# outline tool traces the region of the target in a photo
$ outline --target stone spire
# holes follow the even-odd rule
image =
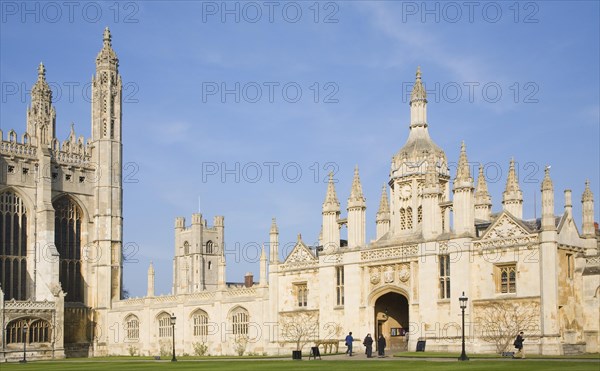
[[[325,200],[323,204],[323,212],[338,212],[339,214],[340,208],[340,204],[337,198],[335,188],[335,184],[333,178],[333,173],[329,173],[329,179],[326,196]]]
[[[355,168],[351,192],[348,202],[348,222],[347,226],[348,230],[348,247],[351,248],[364,245],[366,237],[366,201],[363,194],[362,187],[360,182],[358,165]]]
[[[469,183],[472,188],[473,178],[471,177],[469,165],[466,152],[466,146],[463,140],[461,144],[461,149],[458,163],[457,168],[457,173],[454,182],[455,189],[457,187],[468,185]]]
[[[38,78],[31,90],[31,104],[27,112],[27,132],[29,136],[37,138],[37,144],[49,145],[55,134],[55,126],[56,114],[55,109],[52,104],[52,92],[46,80],[46,69],[41,61],[38,67]]]
[[[147,297],[153,297],[155,294],[155,272],[152,261],[150,263],[147,275]]]
[[[379,207],[376,218],[378,219],[376,220],[388,220],[389,222],[390,212],[390,208],[387,193],[386,185],[384,184],[382,187],[382,189]]]
[[[97,56],[96,61],[97,69],[100,69],[101,67],[108,68],[115,70],[118,68],[118,59],[116,54],[112,47],[112,39],[110,31],[107,26],[104,31],[103,38],[103,47]]]
[[[326,253],[333,252],[337,252],[340,246],[340,228],[339,224],[340,204],[336,195],[333,177],[333,173],[329,173],[329,180],[326,197],[322,209],[322,227],[323,233],[322,242],[323,248]]]
[[[475,192],[475,218],[486,221],[490,221],[492,203],[491,201],[491,197],[488,191],[487,183],[485,178],[483,166],[479,164],[478,180]]]
[[[348,200],[348,208],[357,207],[366,207],[366,201],[364,197],[359,175],[359,169],[356,165],[354,172],[354,176],[350,196]]]
[[[586,180],[585,185],[585,189],[582,195],[582,234],[584,238],[595,238],[594,213],[594,201],[592,192],[590,188],[590,184],[589,180]]]
[[[466,147],[463,140],[461,147],[457,169],[457,173],[454,182],[454,198],[453,202],[454,214],[454,226],[456,234],[469,234],[473,235],[475,231],[474,228],[474,214],[473,179],[471,176],[466,151]]]
[[[542,215],[541,226],[542,230],[555,230],[554,201],[554,196],[553,185],[552,181],[550,177],[550,166],[545,166],[545,175],[542,182],[541,186],[542,200]]]
[[[520,189],[516,173],[514,159],[511,159],[509,167],[508,175],[505,190],[503,193],[503,201],[502,201],[504,209],[509,212],[518,219],[522,219],[522,213],[523,195]]]
[[[390,225],[390,207],[387,195],[386,185],[384,184],[382,188],[382,191],[380,200],[379,209],[376,215],[376,238],[379,239],[385,235],[389,231]]]

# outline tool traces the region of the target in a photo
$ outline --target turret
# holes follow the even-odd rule
[[[359,175],[358,165],[354,172],[354,176],[350,196],[348,200],[348,247],[352,248],[364,245],[365,244],[366,212],[366,200],[363,193]]]
[[[389,232],[390,226],[390,208],[388,200],[387,193],[386,185],[384,183],[382,189],[379,207],[378,211],[376,215],[376,239],[379,239]]]
[[[474,226],[474,194],[473,179],[471,176],[466,151],[466,147],[464,142],[462,142],[460,155],[457,168],[457,173],[454,182],[454,198],[453,202],[454,212],[454,222],[455,232],[458,234],[468,233],[473,235],[475,231]]]
[[[546,166],[545,171],[545,175],[541,185],[542,201],[542,211],[541,230],[555,230],[554,201],[554,197],[553,184],[550,175],[549,166]]]
[[[582,195],[582,236],[585,238],[595,238],[594,213],[594,204],[593,195],[590,188],[590,184],[589,180],[586,180],[585,185],[585,189]]]
[[[273,217],[269,235],[270,259],[270,264],[279,264],[278,246],[279,244],[279,233],[275,218]]]
[[[502,202],[504,210],[509,212],[518,219],[522,219],[522,215],[523,195],[520,189],[516,172],[515,168],[514,159],[511,159],[509,167],[508,175],[505,190],[503,193],[503,200]]]
[[[480,163],[479,167],[478,178],[477,186],[475,192],[475,218],[481,220],[486,221],[490,221],[491,215],[491,210],[492,206],[491,197],[488,191],[486,179],[485,178],[483,166]]]
[[[31,90],[31,104],[27,112],[27,133],[32,139],[32,144],[42,145],[48,147],[55,136],[56,114],[54,106],[52,104],[52,92],[46,80],[44,63],[40,63],[38,70],[38,78],[35,84]]]
[[[323,247],[325,252],[333,252],[338,251],[340,242],[340,231],[338,223],[340,212],[340,204],[337,198],[333,177],[333,173],[330,173],[326,197],[322,207],[322,215],[323,221],[322,225],[323,229]]]

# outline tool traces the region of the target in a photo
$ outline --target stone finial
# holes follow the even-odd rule
[[[297,241],[300,242],[302,241],[302,237],[301,233],[298,233],[297,237]]]
[[[491,198],[488,190],[487,183],[485,178],[483,166],[480,163],[478,174],[478,180],[475,193],[475,204],[491,204]]]
[[[151,260],[149,266],[148,270],[148,274],[154,274],[155,272],[154,265],[153,267],[153,263]]]
[[[41,79],[45,79],[45,75],[46,71],[44,64],[41,61],[38,67],[38,77]]]
[[[388,201],[386,185],[384,184],[382,187],[382,189],[379,207],[378,214],[383,213],[389,213],[390,211],[389,201]]]
[[[593,204],[593,194],[590,188],[590,182],[588,178],[585,183],[585,187],[584,191],[582,195],[582,203],[585,202],[592,202]]]
[[[335,184],[333,178],[333,173],[330,171],[327,192],[325,200],[323,204],[323,210],[324,212],[328,211],[339,212],[340,208],[340,204],[337,198],[335,188]]]
[[[550,177],[550,166],[547,165],[545,168],[545,173],[541,186],[541,190],[544,191],[552,191],[553,189],[553,185],[552,181]]]
[[[366,201],[364,197],[359,175],[359,169],[356,165],[354,172],[354,176],[350,196],[348,200],[348,207],[359,206],[365,206]]]
[[[270,230],[270,234],[275,234],[279,233],[277,223],[275,218],[272,218],[272,222]]]
[[[427,103],[427,96],[426,91],[422,83],[420,66],[418,66],[416,74],[416,78],[411,95],[410,105],[417,101],[422,101],[426,103]]]
[[[458,182],[468,182],[472,183],[473,181],[472,177],[471,177],[469,165],[466,152],[466,146],[463,140],[461,144],[461,149],[459,159],[457,166],[457,173],[454,181],[456,186]]]
[[[104,43],[110,45],[111,43],[111,34],[108,26],[104,30],[103,39]]]
[[[514,158],[511,158],[509,166],[509,168],[506,185],[505,189],[505,193],[512,192],[520,192],[520,189],[517,176],[516,175],[515,165]]]

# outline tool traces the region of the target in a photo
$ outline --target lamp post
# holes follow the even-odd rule
[[[459,298],[460,307],[462,311],[462,352],[458,360],[463,361],[468,361],[469,359],[466,354],[465,351],[465,311],[467,304],[468,299],[465,295],[463,290],[462,294]]]
[[[173,313],[170,318],[170,320],[172,327],[172,334],[173,346],[172,357],[171,361],[174,362],[176,362],[177,361],[175,353],[175,328],[176,318]]]
[[[27,340],[28,328],[27,323],[24,323],[22,330],[23,338],[23,359],[19,361],[21,362],[19,363],[25,363],[27,362],[26,357],[26,346]]]

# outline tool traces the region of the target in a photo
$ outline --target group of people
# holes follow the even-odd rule
[[[363,341],[363,345],[365,346],[367,359],[373,357],[372,353],[373,349],[372,347],[374,341],[369,332]],[[377,341],[377,345],[378,357],[382,358],[385,357],[385,353],[386,341],[383,335],[381,333]],[[345,344],[347,347],[346,355],[352,356],[353,343],[354,339],[350,331],[345,340]]]

